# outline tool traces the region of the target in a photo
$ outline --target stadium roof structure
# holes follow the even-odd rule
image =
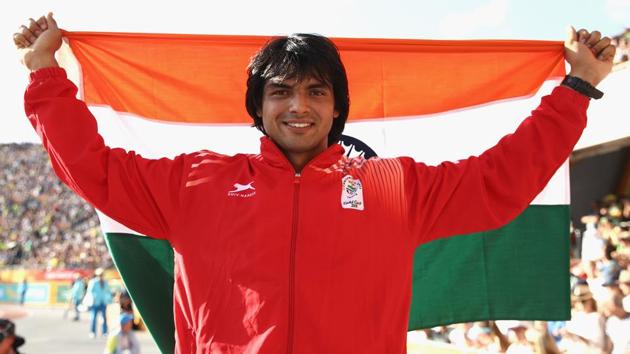
[[[605,94],[600,102],[591,102],[588,117],[588,125],[574,150],[574,155],[597,155],[605,152],[619,149],[630,145],[630,98],[628,94],[630,87],[630,61],[616,66],[611,74],[598,86]]]

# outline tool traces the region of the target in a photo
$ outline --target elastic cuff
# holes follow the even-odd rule
[[[38,80],[43,80],[49,78],[67,78],[66,73],[64,69],[60,67],[48,67],[46,68],[42,68],[30,73],[30,82]]]

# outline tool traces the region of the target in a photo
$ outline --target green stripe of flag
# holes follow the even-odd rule
[[[496,230],[434,241],[418,248],[415,253],[413,279],[412,300],[409,329],[427,328],[445,324],[486,320],[514,319],[519,320],[564,320],[570,318],[569,259],[569,205],[531,205],[517,218],[509,224]]]
[[[173,249],[168,241],[131,234],[119,233],[106,233],[105,239],[115,264],[135,304],[152,336],[162,353],[174,353],[175,334],[173,311],[174,257]]]

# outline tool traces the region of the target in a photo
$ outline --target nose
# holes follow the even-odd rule
[[[308,113],[309,109],[309,98],[307,94],[298,92],[292,95],[289,109],[290,113],[297,115],[302,115]]]

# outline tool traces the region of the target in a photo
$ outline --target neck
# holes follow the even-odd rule
[[[287,159],[290,163],[294,169],[296,173],[301,173],[303,169],[311,160],[315,159],[318,155],[327,150],[328,146],[326,144],[315,149],[310,149],[306,151],[291,151],[278,146]]]
[[[301,173],[304,168],[314,159],[329,148],[328,144],[324,142],[315,146],[296,146],[296,144],[284,144],[277,142],[270,138],[268,138],[267,142],[271,142],[274,147],[280,152],[296,173]]]
[[[301,173],[302,169],[317,155],[302,153],[288,153],[284,152],[284,154],[289,161],[293,167],[296,173]]]

